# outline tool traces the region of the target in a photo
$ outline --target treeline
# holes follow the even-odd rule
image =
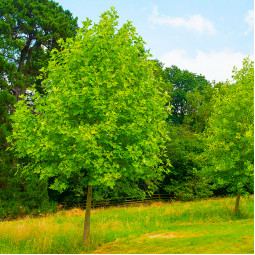
[[[122,182],[95,188],[93,192],[93,199],[116,198],[128,196],[142,196],[146,193],[156,192],[170,194],[174,199],[185,201],[213,196],[224,196],[230,194],[239,196],[253,193],[253,167],[254,163],[253,152],[253,97],[254,65],[248,58],[244,60],[242,70],[234,70],[233,82],[210,83],[204,76],[180,69],[176,66],[165,67],[158,60],[149,60],[144,57],[147,53],[139,36],[133,38],[134,45],[124,46],[137,49],[132,56],[138,53],[137,59],[133,60],[133,67],[142,68],[153,66],[153,82],[157,79],[162,95],[168,95],[168,100],[165,104],[167,135],[163,154],[161,154],[159,167],[163,169],[162,174],[153,180],[154,176],[146,178],[132,178],[127,175]],[[78,172],[74,172],[65,181],[65,188],[55,190],[50,188],[55,186],[57,177],[53,175],[43,179],[36,167],[31,164],[32,160],[28,154],[12,150],[13,139],[18,141],[21,136],[31,140],[22,123],[29,124],[24,114],[12,119],[17,113],[15,109],[16,103],[23,100],[34,115],[34,91],[37,93],[37,98],[47,98],[47,92],[43,84],[49,77],[48,62],[55,68],[52,62],[69,64],[63,58],[69,54],[68,45],[80,45],[79,41],[77,19],[52,0],[1,0],[0,5],[0,29],[1,33],[0,50],[0,194],[0,218],[13,217],[30,213],[37,214],[56,210],[57,205],[66,202],[78,203],[86,199],[87,180]],[[101,16],[103,21],[101,29],[106,29],[105,36],[109,35],[111,28],[116,25],[117,14],[108,14]],[[135,34],[129,22],[116,37],[116,43],[123,40],[119,47],[125,44],[123,33]],[[110,50],[103,47],[104,40],[98,42],[91,39],[87,44],[87,51],[93,50],[94,44],[110,53]],[[69,77],[51,75],[55,80],[71,79],[72,75],[79,75],[73,66]],[[94,28],[94,32],[102,31],[99,26]],[[81,118],[81,112],[76,115],[74,107],[74,116]],[[132,70],[132,65],[121,68]],[[146,103],[147,98],[139,98]],[[145,106],[149,109],[153,102]],[[62,84],[59,89],[67,88]],[[77,59],[81,53],[77,50]],[[18,117],[21,124],[17,125]],[[85,116],[92,121],[92,117]],[[91,61],[97,61],[94,57]],[[121,81],[121,75],[117,78]],[[29,88],[33,85],[34,90]]]

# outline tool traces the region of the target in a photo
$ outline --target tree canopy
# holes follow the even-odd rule
[[[215,101],[212,115],[209,121],[209,126],[206,132],[206,139],[207,147],[206,154],[211,166],[205,169],[207,173],[212,176],[216,187],[227,186],[230,193],[237,194],[243,194],[251,192],[251,187],[253,187],[254,149],[254,105],[253,103],[254,99],[253,95],[254,85],[254,63],[246,58],[243,63],[243,68],[239,71],[235,69],[233,77],[235,82],[234,84],[227,83],[223,91],[215,95]]]
[[[182,124],[184,120],[185,115],[189,113],[190,108],[187,102],[187,97],[189,93],[193,93],[195,90],[201,93],[205,90],[211,87],[211,84],[206,80],[204,76],[189,72],[188,70],[182,70],[176,66],[166,67],[164,71],[164,76],[167,81],[173,84],[173,89],[171,95],[171,106],[173,107],[172,112],[171,120],[176,124]]]
[[[1,60],[4,64],[5,68],[4,72],[5,80],[8,85],[13,85],[11,88],[13,93],[17,98],[24,92],[27,87],[35,82],[34,77],[39,74],[39,69],[47,62],[49,51],[57,46],[57,40],[60,38],[66,38],[74,36],[77,26],[77,18],[74,19],[69,11],[64,11],[63,8],[53,1],[47,0],[30,0],[26,1],[22,0],[4,0],[0,2],[0,8],[1,56]]]
[[[15,149],[20,157],[30,156],[31,164],[23,169],[32,169],[43,177],[56,177],[52,188],[63,191],[67,186],[66,180],[74,173],[81,175],[85,183],[93,186],[102,185],[113,187],[117,181],[136,183],[140,180],[145,180],[150,186],[159,177],[162,170],[160,156],[163,152],[166,138],[164,128],[167,115],[165,106],[167,96],[160,92],[161,81],[154,76],[154,64],[146,59],[150,56],[145,50],[142,38],[138,36],[130,22],[125,23],[121,28],[117,30],[117,12],[113,9],[102,14],[99,23],[91,27],[91,21],[87,20],[82,28],[74,39],[60,40],[61,52],[53,51],[49,66],[45,71],[49,77],[42,82],[46,93],[43,97],[36,90],[33,99],[35,103],[32,110],[24,100],[18,102],[15,113],[12,118],[13,122],[12,140],[15,141]]]
[[[66,11],[56,2],[49,0],[2,0],[0,3],[0,32],[1,36],[0,43],[0,139],[0,183],[2,190],[0,197],[2,201],[7,201],[11,204],[10,208],[20,208],[21,204],[27,203],[28,199],[18,199],[18,197],[24,197],[22,194],[18,195],[18,191],[26,189],[31,191],[30,187],[41,187],[35,175],[27,176],[14,175],[16,171],[15,163],[21,159],[15,158],[14,154],[6,149],[10,146],[5,138],[12,133],[10,116],[14,111],[14,104],[26,90],[30,86],[35,83],[38,91],[43,92],[40,88],[41,81],[38,77],[40,73],[40,69],[47,66],[50,52],[53,48],[58,47],[57,40],[60,38],[74,37],[77,27],[77,18],[73,18],[72,14],[67,9]],[[43,184],[45,190],[44,194],[47,194],[47,185]],[[17,201],[15,207],[12,200]],[[30,183],[23,180],[30,179]],[[30,185],[33,179],[34,184]],[[39,193],[43,193],[40,189]],[[34,192],[27,192],[31,194]]]

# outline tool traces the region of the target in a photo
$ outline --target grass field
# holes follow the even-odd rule
[[[96,209],[92,211],[91,220],[91,245],[85,248],[82,242],[84,211],[80,209],[73,209],[69,211],[61,211],[56,214],[38,218],[27,218],[14,221],[0,222],[0,253],[169,253],[254,253],[254,200],[253,196],[248,199],[240,199],[240,212],[237,216],[232,213],[235,201],[229,198],[180,203],[158,203],[121,208]]]

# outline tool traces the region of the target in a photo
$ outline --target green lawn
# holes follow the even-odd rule
[[[254,253],[254,200],[252,196],[250,199],[240,199],[240,214],[236,215],[232,213],[235,200],[230,198],[181,203],[158,203],[147,206],[140,206],[134,207],[98,209],[92,211],[91,224],[91,243],[89,247],[83,247],[82,238],[84,211],[77,209],[69,211],[62,211],[54,215],[34,219],[30,218],[0,223],[0,253],[169,253]]]
[[[184,225],[174,225],[170,227],[166,227],[164,230],[152,232],[138,237],[131,237],[119,239],[113,243],[109,243],[100,247],[92,253],[133,253],[137,254],[152,253],[164,253],[168,254],[177,253],[181,254],[188,253],[197,253],[195,254],[206,253],[253,253],[253,219],[243,220],[233,222]]]

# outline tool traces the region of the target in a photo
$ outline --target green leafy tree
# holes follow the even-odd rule
[[[166,144],[167,149],[166,156],[172,164],[169,167],[169,173],[165,174],[160,188],[162,192],[168,192],[174,199],[183,200],[191,200],[197,198],[207,197],[212,194],[210,187],[207,181],[201,173],[202,165],[199,156],[205,148],[201,134],[205,127],[211,113],[213,89],[211,85],[203,76],[192,73],[186,70],[181,70],[175,66],[163,69],[162,64],[158,63],[158,70],[157,75],[161,76],[165,83],[164,89],[168,92],[171,98],[167,105],[172,112],[168,122],[168,135],[170,139]]]
[[[214,103],[213,96],[216,90],[210,85],[209,84],[204,86],[202,90],[197,87],[192,91],[190,91],[186,94],[187,104],[187,112],[185,116],[184,117],[183,123],[191,128],[194,132],[199,133],[203,132],[208,124],[208,121],[211,115]]]
[[[189,114],[189,110],[192,110],[189,105],[187,101],[187,95],[194,92],[196,90],[201,94],[205,90],[212,85],[206,80],[204,76],[192,73],[187,70],[182,70],[175,66],[165,68],[164,73],[164,79],[173,84],[173,88],[171,87],[171,91],[169,91],[171,94],[171,100],[170,104],[172,107],[172,112],[171,119],[174,124],[182,124],[186,115]],[[199,103],[202,104],[202,102]],[[194,103],[193,106],[194,109]]]
[[[202,172],[203,163],[200,159],[200,155],[205,151],[205,145],[201,133],[196,133],[192,130],[190,130],[190,126],[185,124],[179,125],[173,125],[172,123],[168,123],[169,129],[168,135],[170,139],[166,143],[167,150],[165,154],[171,163],[168,173],[164,174],[164,179],[161,185],[162,192],[166,192],[171,195],[171,197],[177,200],[186,201],[212,196],[210,185]]]
[[[254,113],[253,109],[254,105],[253,89],[254,91],[254,63],[248,59],[243,60],[243,68],[238,72],[235,68],[233,76],[235,83],[230,85],[227,81],[225,88],[221,88],[221,93],[215,94],[215,102],[212,115],[209,121],[209,125],[206,131],[207,139],[206,137],[207,149],[206,151],[207,159],[212,166],[205,168],[205,173],[209,176],[211,176],[216,188],[227,186],[230,193],[237,195],[236,200],[235,212],[238,212],[239,202],[240,196],[249,193],[253,184],[254,172],[253,174],[254,162]]]
[[[168,97],[160,91],[161,81],[154,76],[154,64],[146,59],[150,56],[145,50],[143,41],[129,21],[118,30],[118,16],[113,7],[111,10],[103,13],[98,24],[91,25],[91,21],[87,20],[82,28],[74,39],[60,40],[61,53],[54,51],[47,70],[48,78],[42,83],[46,92],[42,98],[36,91],[33,97],[35,104],[32,109],[23,100],[17,103],[17,107],[13,118],[13,129],[12,140],[15,144],[15,149],[19,157],[29,156],[31,162],[30,166],[24,166],[23,171],[33,171],[40,174],[41,178],[56,177],[50,188],[62,191],[68,187],[68,179],[75,174],[80,176],[88,187],[86,211],[84,230],[84,242],[88,243],[90,224],[90,210],[92,194],[92,188],[103,187],[114,188],[119,182],[128,189],[130,184],[137,183],[142,180],[150,187],[154,185],[154,181],[159,178],[163,169],[160,157],[164,150],[165,134],[165,120],[167,116],[165,105]]]

